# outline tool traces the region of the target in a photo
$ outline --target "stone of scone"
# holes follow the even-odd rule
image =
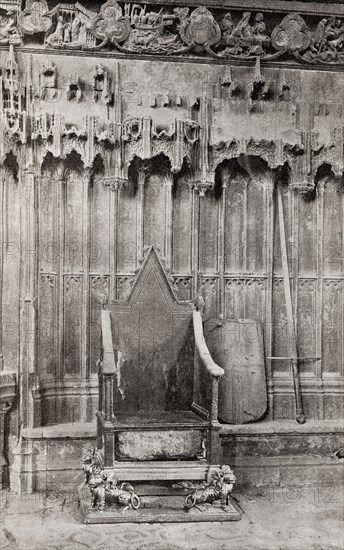
[[[202,442],[202,432],[195,430],[174,430],[172,431],[127,432],[118,433],[116,439],[116,457],[120,460],[159,460],[182,459],[195,459],[201,448]]]

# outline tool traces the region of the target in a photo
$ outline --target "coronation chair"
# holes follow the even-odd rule
[[[102,350],[99,365],[99,410],[97,414],[98,448],[103,450],[105,470],[109,469],[122,480],[192,480],[209,479],[210,474],[219,466],[221,459],[218,416],[218,382],[224,371],[212,360],[203,336],[202,310],[203,302],[202,297],[195,301],[181,301],[177,299],[173,281],[157,247],[146,247],[144,258],[138,270],[128,299],[122,302],[116,301],[101,311]]]

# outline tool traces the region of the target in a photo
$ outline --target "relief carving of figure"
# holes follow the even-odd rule
[[[16,12],[12,11],[8,11],[5,15],[0,15],[0,44],[20,44],[21,40],[17,25],[17,19]]]
[[[316,31],[313,33],[308,51],[304,54],[303,58],[307,61],[313,62],[317,60],[327,62],[344,61],[344,23],[342,20],[332,16],[329,20],[323,19],[319,22]]]
[[[182,48],[183,44],[178,35],[175,31],[168,30],[178,19],[178,15],[175,10],[173,14],[163,13],[163,8],[158,12],[146,12],[146,6],[133,5],[131,12],[127,15],[130,19],[131,31],[128,39],[124,46],[134,51],[143,51],[147,53],[162,53],[175,52]]]
[[[92,49],[96,42],[96,38],[90,33],[91,23],[95,18],[95,14],[82,6],[77,2],[75,6],[71,5],[59,4],[52,10],[44,14],[45,18],[49,17],[52,22],[50,34],[46,35],[45,43],[55,48],[59,48],[74,49],[79,48]]]
[[[46,38],[46,44],[50,45],[59,44],[59,45],[63,43],[64,39],[64,24],[63,17],[59,15],[57,22],[56,28],[55,31]]]
[[[80,18],[77,14],[72,23],[71,32],[72,43],[73,41],[74,43],[79,41],[79,37],[82,23]]]
[[[101,62],[98,66],[97,64],[93,80],[93,94],[95,102],[103,98],[106,103],[111,103],[110,83],[109,82],[108,73]]]
[[[270,39],[266,32],[266,27],[262,13],[255,14],[253,26],[250,24],[251,12],[244,12],[240,21],[236,26],[230,13],[225,14],[220,24],[222,34],[221,45],[226,47],[222,55],[228,54],[233,55],[242,55],[246,56],[253,55],[264,55],[270,43]]]

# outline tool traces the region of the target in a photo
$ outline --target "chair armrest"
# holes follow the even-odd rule
[[[221,378],[224,374],[224,370],[215,363],[212,358],[205,341],[203,332],[203,328],[202,317],[200,312],[194,309],[193,316],[193,322],[195,341],[198,352],[201,360],[203,364],[212,377],[217,378]]]
[[[104,375],[111,374],[116,374],[116,367],[115,356],[113,346],[111,326],[111,319],[109,310],[101,310],[101,323],[102,345],[102,371]]]

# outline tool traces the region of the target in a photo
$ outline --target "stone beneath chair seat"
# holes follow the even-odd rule
[[[172,430],[170,431],[129,432],[121,432],[116,435],[116,454],[117,460],[128,460],[132,461],[182,459],[195,459],[201,452],[203,436],[202,431],[188,430]]]

